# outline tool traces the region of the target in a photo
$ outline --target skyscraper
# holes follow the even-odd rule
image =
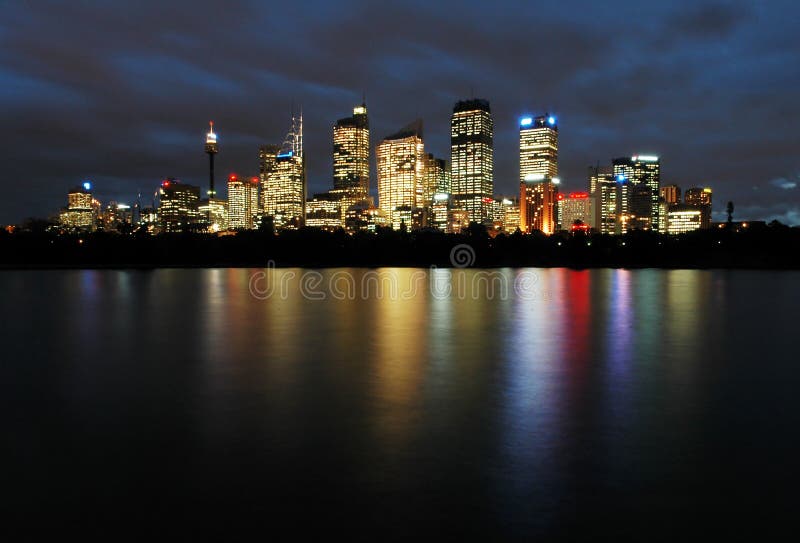
[[[95,230],[95,214],[93,204],[92,190],[92,185],[90,181],[85,181],[83,184],[72,189],[68,193],[68,204],[67,208],[63,209],[60,215],[60,225],[68,229],[85,230]]]
[[[711,220],[712,200],[712,189],[708,187],[703,188],[693,187],[685,191],[685,204],[692,206],[702,211],[701,218],[701,228],[709,228]]]
[[[366,104],[353,108],[353,116],[337,120],[333,130],[333,167],[334,189],[363,193],[364,198],[369,190],[370,145],[369,140],[369,128]]]
[[[263,215],[272,215],[277,205],[275,198],[275,193],[270,190],[276,168],[277,156],[280,152],[280,145],[267,144],[259,146],[259,167],[260,193],[259,212]],[[266,211],[271,209],[272,213]]]
[[[427,153],[424,158],[424,169],[422,199],[422,204],[427,207],[431,205],[435,194],[450,194],[450,178],[445,159],[436,158],[433,154]]]
[[[617,181],[612,174],[599,174],[595,180],[594,202],[595,208],[595,227],[603,234],[614,234],[618,233],[617,226],[617,216],[620,212],[619,205],[619,189]]]
[[[559,214],[560,230],[573,230],[577,221],[581,221],[585,228],[594,228],[594,218],[592,206],[592,200],[588,192],[572,192],[567,195],[558,195]]]
[[[260,168],[263,172],[262,190],[266,192],[263,199],[263,214],[272,218],[275,228],[298,228],[304,225],[305,217],[306,185],[302,114],[298,117],[292,116],[292,126],[283,144],[273,158],[271,147],[263,146],[260,151]]]
[[[556,118],[549,114],[536,117],[523,117],[520,121],[519,131],[520,147],[520,182],[524,181],[527,175],[540,175],[550,179],[558,178],[558,127]]]
[[[699,206],[706,205],[711,206],[712,202],[712,189],[707,187],[705,188],[694,187],[686,190],[685,195],[685,203],[688,205]]]
[[[239,176],[235,174],[231,174],[228,179],[228,228],[232,230],[245,229],[252,229],[256,226],[255,222],[255,218],[258,214],[258,193],[259,179],[256,177],[248,178]]]
[[[548,178],[541,174],[528,174],[520,184],[520,228],[523,232],[530,233],[536,231],[540,231],[546,234],[552,234],[556,231],[557,223],[557,190],[558,180]]]
[[[160,201],[158,211],[159,220],[162,231],[167,232],[178,232],[196,229],[199,218],[198,208],[200,191],[199,187],[182,183],[174,178],[168,178],[162,182],[159,191],[159,197]]]
[[[470,220],[477,222],[485,222],[490,220],[491,207],[493,198],[493,123],[489,102],[481,99],[474,99],[456,102],[451,119],[451,187],[454,206],[468,211]]]
[[[671,205],[675,204],[680,203],[681,199],[681,190],[679,186],[674,184],[670,185],[661,186],[659,194],[662,199],[666,205]]]
[[[617,213],[618,232],[626,232],[632,230],[657,230],[658,225],[652,225],[652,193],[650,187],[642,183],[636,183],[626,178],[620,178],[617,183],[618,191],[618,201],[619,205]]]
[[[660,161],[658,156],[637,155],[629,158],[625,157],[613,159],[614,174],[619,180],[630,180],[631,184],[647,186],[650,190],[650,200],[649,227],[658,231],[660,209],[659,205],[660,185]],[[628,212],[624,207],[625,203],[623,197],[623,212]]]
[[[376,151],[378,180],[379,206],[384,212],[395,229],[399,229],[402,222],[409,230],[412,225],[412,216],[422,199],[423,192],[424,160],[423,126],[421,120],[417,120],[394,134],[383,139],[378,145]]]

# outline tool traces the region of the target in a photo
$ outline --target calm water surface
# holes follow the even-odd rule
[[[745,522],[769,526],[794,509],[799,448],[793,442],[800,421],[797,310],[800,299],[800,274],[792,272],[616,270],[526,270],[536,276],[534,291],[442,297],[424,286],[406,300],[391,295],[309,300],[287,274],[302,275],[302,270],[279,270],[287,293],[260,300],[248,288],[253,269],[182,270],[80,271],[0,272],[1,345],[0,386],[4,442],[2,515],[9,520],[53,519],[83,528],[99,527],[101,520],[147,527],[166,520],[181,533],[232,535],[243,527],[294,529],[297,536],[322,527],[373,540],[423,533],[504,538],[537,535],[613,534],[655,538],[700,522],[723,533],[736,533]],[[321,270],[323,285],[337,272],[361,279],[366,270]],[[446,282],[481,271],[430,271]],[[390,270],[403,286],[420,270]],[[522,271],[499,270],[510,286]]]

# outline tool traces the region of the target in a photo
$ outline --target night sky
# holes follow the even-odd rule
[[[138,190],[147,204],[160,179],[169,176],[206,187],[207,158],[202,149],[209,120],[214,119],[220,142],[217,178],[221,186],[227,173],[257,174],[257,145],[281,142],[289,126],[292,105],[303,108],[310,194],[331,188],[331,131],[334,120],[348,115],[366,92],[373,144],[418,116],[425,120],[425,150],[449,159],[449,115],[456,100],[474,95],[491,101],[495,127],[495,194],[514,194],[517,190],[517,120],[522,114],[554,113],[559,117],[561,178],[567,190],[585,190],[587,165],[637,153],[662,156],[662,184],[713,186],[715,219],[722,218],[726,201],[734,200],[737,219],[776,219],[800,225],[800,7],[795,1],[741,2],[550,1],[546,2],[272,2],[201,1],[183,3],[11,1],[0,5],[0,111],[3,125],[0,224],[53,214],[66,203],[66,191],[84,179],[92,178],[98,198],[132,204]],[[373,164],[371,187],[377,191]]]

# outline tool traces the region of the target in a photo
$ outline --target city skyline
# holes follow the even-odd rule
[[[308,195],[331,187],[330,131],[332,123],[367,96],[373,140],[418,116],[426,120],[426,152],[448,158],[448,113],[456,101],[478,95],[491,101],[494,124],[494,194],[517,194],[516,126],[521,116],[552,112],[565,130],[559,143],[559,167],[566,191],[584,189],[586,166],[617,156],[651,152],[665,159],[661,182],[683,186],[714,186],[716,203],[734,200],[740,217],[800,223],[796,196],[800,166],[792,134],[800,108],[792,96],[798,74],[782,69],[800,55],[796,40],[791,40],[792,17],[777,1],[765,7],[734,2],[696,5],[686,2],[638,10],[633,3],[613,2],[605,7],[588,6],[582,11],[538,5],[539,18],[552,21],[540,31],[554,44],[547,55],[522,39],[525,21],[535,7],[514,4],[487,14],[470,3],[456,10],[450,5],[382,9],[356,5],[332,13],[321,6],[302,22],[288,14],[273,33],[254,23],[270,18],[250,4],[235,10],[171,7],[151,14],[86,6],[9,6],[1,34],[6,54],[0,58],[0,73],[6,90],[0,97],[4,124],[3,147],[14,157],[0,181],[7,190],[24,181],[28,191],[11,191],[0,207],[1,223],[16,223],[29,216],[48,216],[67,187],[92,178],[102,200],[130,201],[140,189],[144,195],[162,179],[171,176],[205,187],[209,161],[196,146],[212,118],[220,135],[220,154],[215,158],[218,190],[230,172],[256,175],[255,149],[283,134],[292,102],[305,106],[308,159]],[[603,28],[622,11],[638,18],[637,27],[610,40]],[[266,50],[292,31],[298,45],[283,56],[255,55],[251,50]],[[361,27],[374,44],[341,36]],[[417,22],[399,35],[389,31],[412,19]],[[714,220],[723,220],[724,208],[714,208]],[[170,85],[153,84],[169,75]],[[467,30],[471,39],[454,39]],[[93,32],[75,32],[91,24]]]

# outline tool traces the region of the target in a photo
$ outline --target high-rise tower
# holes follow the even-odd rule
[[[558,177],[558,127],[557,120],[553,115],[547,114],[539,117],[524,117],[520,119],[519,133],[520,143],[520,183],[531,175],[554,179]]]
[[[649,226],[643,227],[658,230],[660,223],[659,219],[660,169],[660,161],[658,156],[639,155],[638,156],[617,158],[613,160],[614,175],[621,182],[629,181],[634,185],[642,185],[647,187],[650,193]],[[627,202],[624,195],[621,202],[622,206],[621,211],[627,213]]]
[[[209,155],[209,164],[210,168],[209,173],[209,186],[208,195],[209,199],[215,198],[216,194],[214,182],[214,156],[218,153],[217,136],[213,129],[213,121],[210,121],[210,126],[209,131],[206,136],[205,152]]]
[[[383,139],[376,148],[379,201],[380,208],[391,221],[393,228],[399,229],[403,223],[409,230],[413,223],[413,214],[422,203],[425,159],[421,120],[417,120],[394,134]]]
[[[262,188],[264,192],[262,203],[264,215],[272,217],[276,228],[299,228],[303,226],[305,219],[306,185],[305,158],[303,146],[303,122],[302,113],[298,117],[293,115],[291,129],[276,154],[272,155],[273,148],[262,147],[260,159],[260,173],[262,177]]]
[[[468,211],[470,220],[476,222],[484,222],[490,219],[493,194],[493,123],[489,102],[481,99],[474,99],[456,102],[451,118],[451,186],[454,206]]]
[[[352,116],[337,120],[333,130],[333,165],[334,189],[361,193],[365,197],[369,190],[369,164],[370,158],[369,127],[366,104],[354,107]]]

